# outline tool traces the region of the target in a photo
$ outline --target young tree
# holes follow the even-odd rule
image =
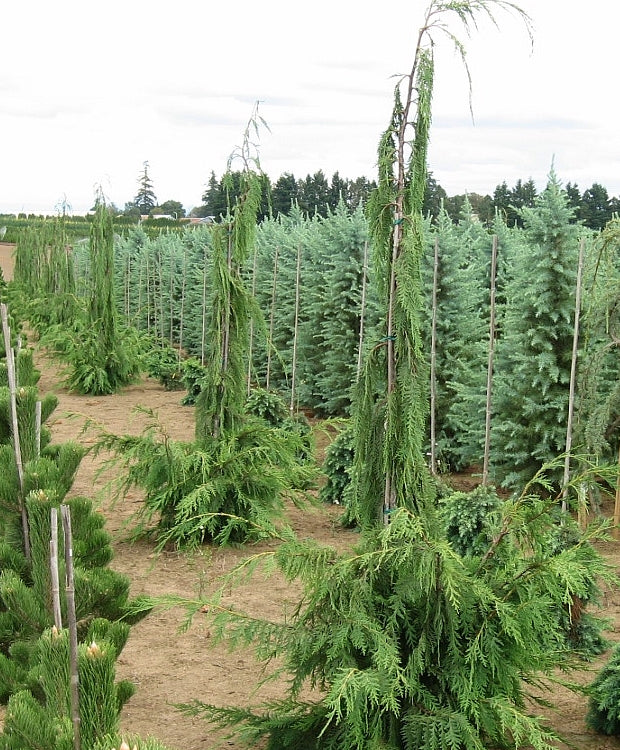
[[[143,162],[143,170],[139,177],[139,189],[133,201],[134,205],[139,208],[141,215],[149,215],[151,211],[157,204],[157,199],[153,189],[153,184],[148,172],[149,166],[148,161]]]

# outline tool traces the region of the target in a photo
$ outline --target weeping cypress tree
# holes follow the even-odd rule
[[[368,207],[377,273],[380,280],[385,321],[385,336],[369,355],[358,388],[355,411],[356,451],[348,521],[359,521],[366,526],[374,525],[380,518],[387,522],[397,505],[418,510],[430,497],[430,484],[423,454],[425,424],[427,415],[427,384],[425,358],[422,351],[420,313],[422,308],[420,264],[424,248],[422,211],[426,178],[426,160],[429,137],[434,65],[430,33],[437,23],[437,16],[454,4],[431,3],[418,39],[413,65],[409,74],[403,77],[404,99],[399,84],[395,90],[391,122],[380,140],[378,156],[379,177],[377,190],[370,197]],[[473,11],[467,2],[457,12],[465,21]]]
[[[240,154],[245,166],[244,172],[234,172],[241,185],[241,193],[223,221],[211,229],[212,271],[210,295],[208,361],[204,370],[196,403],[195,440],[190,443],[172,441],[151,411],[151,425],[142,436],[119,436],[102,432],[96,449],[110,449],[114,454],[112,461],[127,467],[128,471],[121,479],[121,492],[137,485],[145,488],[145,503],[140,515],[149,523],[156,518],[158,541],[162,546],[169,542],[184,547],[193,547],[205,542],[242,542],[268,534],[276,528],[277,515],[282,511],[284,495],[293,496],[297,487],[307,486],[315,471],[298,460],[305,446],[303,434],[283,427],[276,428],[249,414],[246,408],[246,380],[250,316],[260,323],[257,307],[246,289],[242,269],[252,250],[261,195],[261,175],[250,167],[258,162],[249,157],[249,128],[257,122],[252,116]]]
[[[577,416],[577,436],[590,456],[613,461],[617,455],[620,442],[620,382],[618,378],[620,367],[620,219],[615,217],[604,229],[594,243],[585,284],[587,303],[584,310],[584,326],[582,364],[579,380],[579,406]]]
[[[135,380],[140,372],[139,349],[135,332],[118,324],[115,293],[114,236],[112,216],[101,193],[96,198],[96,209],[91,226],[90,241],[90,286],[83,316],[75,319],[72,331],[60,325],[50,328],[45,337],[45,342],[68,363],[67,384],[69,388],[81,393],[97,395],[111,394]]]
[[[213,233],[213,252],[212,303],[208,358],[210,363],[202,390],[196,404],[196,440],[200,446],[212,439],[217,439],[222,432],[233,430],[238,425],[243,414],[246,397],[246,359],[249,346],[249,321],[254,311],[251,298],[239,273],[248,258],[254,243],[256,227],[256,218],[262,195],[262,182],[258,173],[247,168],[240,173],[241,195],[222,224],[215,226]]]
[[[208,604],[192,602],[189,606],[215,620],[213,631],[230,644],[255,643],[258,657],[267,661],[277,659],[276,675],[282,675],[282,667],[291,674],[285,699],[267,704],[261,714],[245,708],[223,708],[195,702],[182,707],[188,714],[205,716],[220,725],[231,727],[252,747],[265,736],[269,750],[308,748],[316,750],[446,750],[480,750],[485,747],[528,747],[551,750],[557,738],[541,718],[531,714],[529,699],[545,704],[545,676],[552,678],[558,667],[570,667],[573,654],[564,633],[567,609],[572,615],[571,603],[586,595],[600,575],[614,577],[586,537],[568,546],[550,543],[557,535],[556,503],[537,494],[538,484],[551,488],[543,471],[518,496],[499,504],[487,518],[475,549],[456,548],[437,509],[423,494],[389,513],[389,524],[377,524],[377,497],[381,497],[383,482],[375,481],[368,494],[368,523],[353,554],[338,555],[335,550],[281,536],[279,546],[269,554],[285,577],[304,583],[303,598],[292,616],[271,623],[231,610],[222,598],[228,594],[230,578]],[[476,11],[504,3],[431,3],[422,36],[431,33],[439,12],[455,11],[473,21]],[[375,428],[372,445],[380,455],[374,465],[381,469],[387,439],[382,428]],[[231,579],[241,578],[267,556],[262,553],[242,563]],[[399,322],[407,314],[394,305],[394,318]],[[398,360],[394,366],[395,392],[400,372]],[[304,701],[306,687],[319,689]],[[401,492],[411,488],[401,481],[395,484]],[[387,332],[392,336],[401,331],[396,324]],[[403,438],[406,449],[419,444]],[[395,455],[397,468],[405,458]],[[587,533],[598,536],[593,524]]]

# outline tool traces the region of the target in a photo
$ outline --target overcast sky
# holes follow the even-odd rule
[[[426,0],[399,0],[372,4],[363,0],[311,0],[302,4],[284,0],[178,0],[174,3],[109,0],[94,4],[76,0],[24,0],[3,3],[0,78],[0,212],[52,213],[65,197],[76,214],[90,209],[98,185],[120,209],[135,196],[143,163],[147,161],[157,200],[178,199],[187,209],[199,204],[212,170],[220,178],[257,102],[269,129],[259,133],[261,166],[274,180],[285,171],[301,178],[322,169],[329,179],[337,170],[343,178],[376,177],[376,146],[390,116],[395,75],[409,70]],[[620,196],[620,106],[617,93],[619,0],[600,0],[588,6],[577,0],[522,0],[519,4],[532,18],[534,46],[517,14],[497,11],[498,30],[485,22],[467,38],[454,18],[450,28],[465,41],[473,86],[471,119],[466,72],[447,37],[436,36],[437,69],[428,167],[450,196],[467,191],[491,194],[498,183],[532,178],[541,189],[553,163],[560,181],[577,183],[582,191],[599,181],[612,196]]]

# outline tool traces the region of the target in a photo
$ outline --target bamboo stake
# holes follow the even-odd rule
[[[19,494],[18,505],[21,516],[24,541],[24,550],[27,560],[31,558],[29,527],[26,507],[24,503],[24,476],[18,425],[16,399],[16,378],[14,353],[11,344],[11,337],[6,304],[0,302],[0,314],[2,321],[9,385],[11,418],[14,450],[18,475],[19,487]]]
[[[174,250],[175,252],[174,243],[172,243],[173,247],[170,248],[169,253],[169,295],[170,339],[170,346],[174,346],[174,309],[173,311],[174,303]]]
[[[360,305],[359,340],[358,347],[358,356],[356,374],[356,381],[359,381],[361,373],[363,358],[364,329],[365,319],[365,313],[367,289],[368,255],[368,243],[367,239],[364,243],[362,282]]]
[[[204,256],[203,274],[202,297],[202,309],[201,332],[201,364],[204,368],[205,362],[206,338],[206,321],[207,317],[206,312],[206,300],[207,278],[207,255],[205,251]]]
[[[165,340],[164,292],[163,269],[162,250],[159,246],[157,254],[157,275],[159,283],[158,291],[159,293],[159,326],[161,341]]]
[[[489,477],[490,451],[491,418],[492,396],[492,389],[494,362],[495,336],[495,318],[496,306],[495,301],[496,287],[498,238],[495,234],[492,241],[491,273],[490,284],[490,311],[489,334],[488,362],[487,373],[486,399],[485,418],[485,431],[482,486],[488,485]]]
[[[431,341],[430,384],[430,469],[433,476],[437,476],[436,437],[436,403],[437,399],[436,378],[436,350],[437,328],[437,300],[439,273],[439,239],[436,235],[434,246],[434,256],[432,298]]]
[[[276,245],[274,257],[273,275],[272,282],[272,290],[270,312],[270,318],[268,344],[267,359],[266,381],[265,386],[266,390],[269,390],[270,386],[271,356],[272,356],[273,338],[276,299],[277,295],[277,275],[278,269],[279,247],[280,246]]]
[[[180,304],[179,338],[178,345],[179,349],[178,356],[180,361],[181,357],[181,353],[183,346],[184,322],[185,300],[186,295],[187,271],[187,248],[184,244],[183,252],[182,275],[181,297]]]
[[[574,408],[576,375],[581,299],[581,283],[583,267],[585,240],[581,239],[579,247],[575,302],[575,309],[573,339],[570,378],[565,457],[562,500],[562,511],[567,512],[568,485],[570,476],[570,455],[572,447],[572,428]],[[579,524],[582,528],[585,521],[582,503],[578,503],[578,516]]]
[[[36,450],[36,454],[37,458],[40,458],[41,452],[41,437],[42,415],[42,408],[41,401],[37,400],[35,407],[35,430]]]
[[[254,330],[254,320],[252,317],[250,320],[249,334],[248,355],[247,386],[247,395],[249,398],[251,391],[251,383],[253,348]],[[258,247],[255,243],[252,270],[252,283],[251,290],[252,298],[255,299],[256,293],[256,282],[257,260],[257,255]]]
[[[293,351],[292,362],[291,385],[291,397],[289,410],[292,415],[294,413],[296,392],[296,381],[298,338],[299,309],[300,299],[300,282],[301,260],[301,243],[299,243],[297,251],[296,280],[295,285],[295,301],[294,324]]]
[[[70,507],[66,505],[60,505],[64,537],[67,613],[70,647],[70,684],[72,720],[74,731],[74,739],[73,744],[74,750],[81,750],[80,731],[79,696],[77,628],[75,606],[75,595],[73,569],[73,554]]]
[[[58,510],[54,506],[51,510],[51,529],[50,552],[50,564],[52,592],[52,605],[53,609],[54,623],[57,629],[61,631],[62,625],[60,598],[59,569],[58,560]]]
[[[618,457],[618,466],[619,470],[616,479],[616,492],[615,496],[614,519],[614,537],[619,539],[620,535],[620,448],[619,446]]]

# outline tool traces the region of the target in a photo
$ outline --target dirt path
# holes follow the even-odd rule
[[[131,679],[138,689],[123,711],[122,722],[123,730],[154,736],[177,750],[204,750],[216,747],[220,738],[203,720],[183,717],[171,704],[198,699],[208,703],[245,706],[280,696],[278,685],[273,683],[256,695],[252,692],[262,673],[250,653],[230,653],[223,647],[212,648],[209,631],[197,621],[188,631],[180,633],[184,612],[173,610],[151,614],[132,629],[130,638],[119,660],[119,677]],[[115,557],[111,566],[129,576],[133,594],[176,594],[193,598],[200,585],[213,586],[213,581],[251,551],[206,548],[193,555],[168,553],[157,556],[147,542],[128,543],[122,530],[123,521],[139,506],[140,498],[137,492],[121,504],[112,505],[104,478],[95,477],[99,462],[87,456],[79,469],[72,492],[94,498],[104,514],[114,539]],[[41,393],[54,392],[59,396],[59,405],[50,422],[55,442],[73,439],[92,442],[92,437],[80,435],[85,416],[100,422],[109,430],[118,434],[139,433],[145,420],[133,411],[137,405],[148,406],[156,412],[175,440],[193,440],[194,422],[193,408],[181,406],[179,393],[166,392],[153,380],[145,380],[115,396],[97,398],[72,395],[60,386],[58,368],[39,352],[36,359],[43,373],[39,384]],[[560,689],[556,695],[558,711],[553,721],[579,749],[586,750],[609,750],[620,747],[620,739],[596,736],[585,728],[586,699]],[[295,602],[296,591],[276,577],[266,580],[259,576],[248,585],[232,592],[232,600],[248,611],[272,618],[280,618],[285,602]],[[348,547],[355,539],[355,535],[337,526],[338,508],[326,507],[318,511],[306,512],[288,509],[289,520],[298,533],[340,547]],[[616,623],[620,623],[620,593],[614,590],[606,596],[605,613]],[[609,544],[604,551],[618,568],[620,555],[617,545]],[[576,677],[583,683],[591,682],[592,674],[585,672]],[[606,655],[589,667],[596,669],[607,659]]]
[[[248,652],[229,653],[224,647],[213,648],[208,630],[197,620],[189,630],[181,633],[184,612],[177,610],[155,612],[132,628],[130,638],[118,662],[118,676],[135,682],[138,690],[122,711],[122,730],[155,737],[176,750],[208,750],[217,747],[221,738],[202,720],[183,717],[172,704],[197,700],[209,703],[245,706],[280,696],[278,684],[271,684],[255,696],[253,690],[261,676],[260,667]],[[193,555],[170,553],[157,555],[146,541],[129,544],[122,525],[142,501],[137,491],[121,503],[113,504],[105,476],[96,476],[101,462],[87,455],[78,471],[72,494],[90,497],[105,515],[115,551],[112,567],[130,577],[132,594],[195,596],[200,586],[212,586],[217,578],[258,546],[247,550],[205,548]],[[115,434],[140,433],[145,419],[134,412],[135,406],[147,406],[156,412],[175,440],[193,440],[194,421],[193,408],[180,406],[180,393],[166,392],[156,382],[146,379],[116,395],[98,398],[71,395],[62,387],[58,366],[38,350],[36,360],[42,372],[39,387],[41,394],[56,392],[60,403],[49,422],[55,442],[74,440],[92,444],[94,436],[80,434],[86,417],[100,423]],[[553,722],[579,750],[610,750],[620,748],[620,739],[596,736],[585,728],[586,699],[560,689],[555,697],[559,708]],[[297,591],[277,577],[266,579],[258,576],[250,584],[231,592],[232,598],[242,609],[271,618],[280,618],[286,602],[295,602]],[[287,510],[289,522],[298,533],[344,549],[355,541],[355,535],[338,527],[339,508],[325,507],[317,511]],[[620,593],[614,590],[605,597],[605,612],[617,626],[620,622]],[[13,246],[0,242],[0,264],[5,280],[11,280]],[[604,551],[617,569],[620,564],[619,545],[609,544]],[[593,674],[585,672],[577,676],[584,684],[591,681]],[[590,666],[595,670],[608,659],[606,655]]]
[[[212,648],[209,631],[197,621],[189,631],[180,634],[184,613],[179,609],[150,615],[132,628],[130,638],[118,662],[118,676],[135,682],[138,690],[125,707],[122,717],[124,731],[154,736],[178,750],[201,750],[215,747],[218,737],[203,720],[183,717],[171,704],[196,700],[223,705],[246,705],[280,696],[277,685],[271,685],[255,697],[252,693],[261,673],[250,653],[230,653],[223,647]],[[122,503],[113,504],[104,478],[95,476],[101,462],[87,455],[79,468],[71,494],[89,496],[106,516],[108,528],[113,535],[115,556],[111,567],[129,576],[133,595],[144,593],[152,595],[175,594],[190,598],[195,597],[200,585],[210,586],[223,573],[248,554],[248,550],[206,548],[195,554],[165,553],[157,556],[149,543],[142,541],[132,544],[127,541],[122,522],[135,511],[141,500],[137,492]],[[106,429],[117,434],[138,434],[144,426],[144,418],[133,411],[136,406],[147,406],[156,412],[175,440],[192,440],[194,432],[193,408],[181,406],[179,393],[165,391],[154,381],[148,379],[113,396],[93,398],[71,394],[59,385],[59,370],[43,354],[38,353],[35,360],[42,372],[39,387],[41,393],[57,393],[59,405],[49,421],[54,443],[75,440],[92,444],[94,435],[80,435],[86,416],[102,423]],[[268,580],[258,577],[250,584],[234,591],[233,598],[245,610],[279,620],[286,600],[294,602],[296,591],[276,576]],[[355,535],[337,527],[338,507],[303,512],[289,508],[289,522],[301,536],[307,535],[331,544],[346,546],[355,540]],[[265,546],[251,547],[252,553]]]

